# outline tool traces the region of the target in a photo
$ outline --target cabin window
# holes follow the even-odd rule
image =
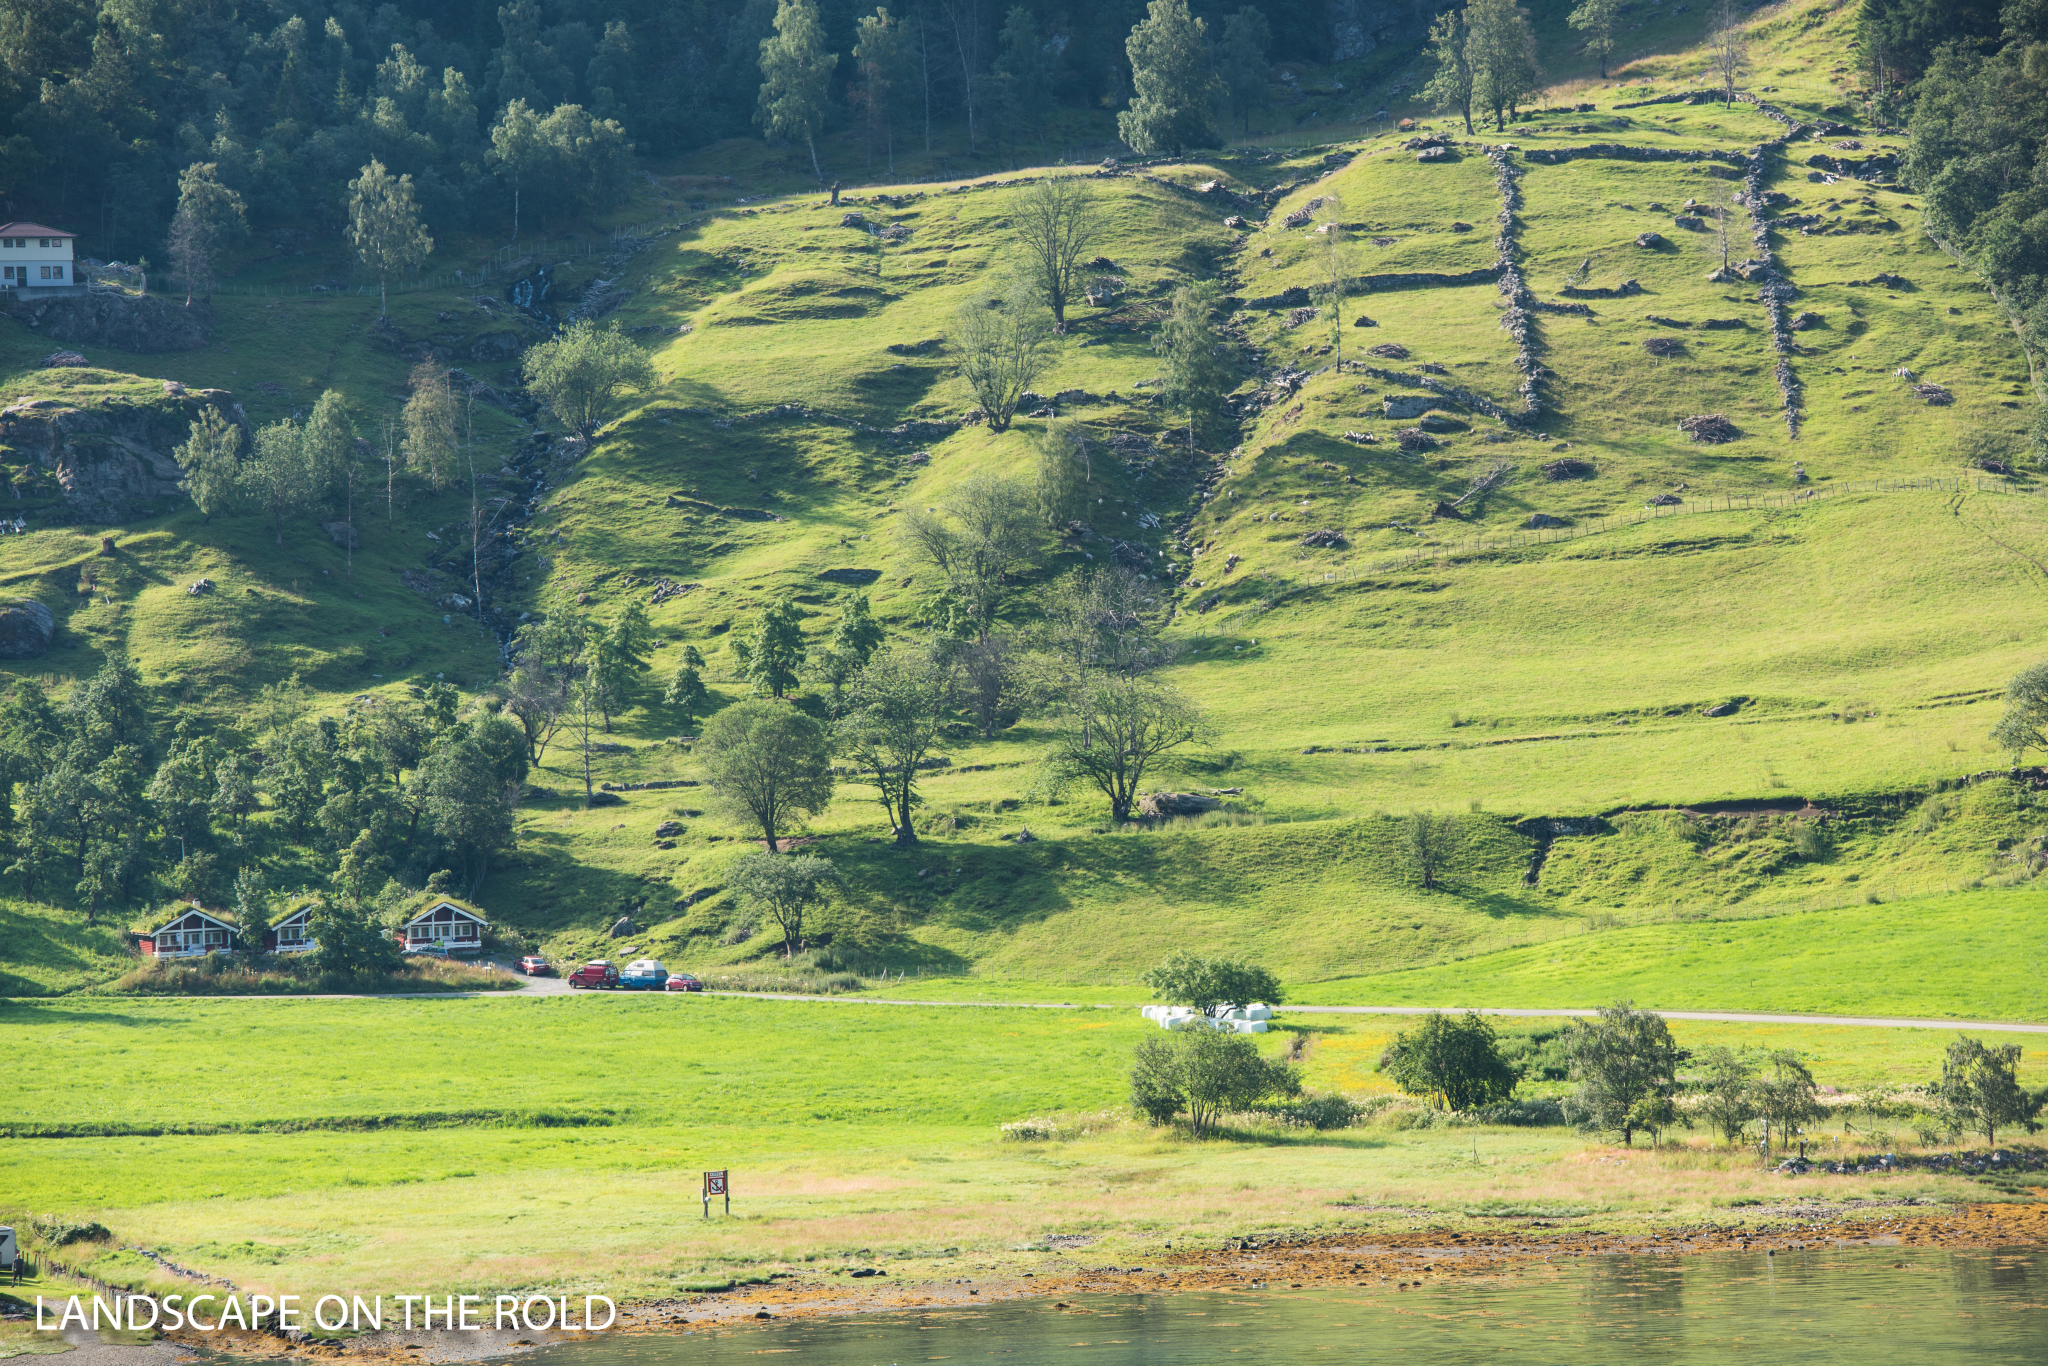
[[[459,939],[473,939],[477,937],[477,926],[472,922],[467,922],[456,925],[454,936]]]

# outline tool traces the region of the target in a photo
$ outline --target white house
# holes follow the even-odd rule
[[[435,897],[416,915],[404,923],[395,934],[407,951],[418,951],[437,945],[453,954],[473,954],[481,951],[483,931],[487,928],[487,921],[478,911],[452,898]]]
[[[233,924],[187,904],[180,908],[170,921],[141,938],[138,946],[144,954],[159,958],[195,957],[230,950],[236,932]]]
[[[0,225],[0,288],[46,288],[84,283],[75,274],[73,233],[31,222],[19,221]]]

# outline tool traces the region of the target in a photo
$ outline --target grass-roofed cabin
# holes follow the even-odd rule
[[[317,949],[318,944],[310,929],[310,916],[317,903],[309,901],[294,909],[275,924],[266,935],[264,950],[274,953],[288,953],[309,952]]]
[[[399,927],[394,934],[407,952],[430,951],[437,947],[452,955],[473,955],[481,952],[483,935],[488,926],[487,920],[479,910],[458,900],[444,896],[436,896],[429,899],[418,913]]]
[[[164,959],[201,957],[207,954],[228,952],[234,947],[238,932],[234,923],[189,904],[179,904],[166,922],[137,938],[137,946],[146,957]]]

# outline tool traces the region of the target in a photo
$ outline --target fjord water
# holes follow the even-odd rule
[[[1582,1257],[1484,1278],[1450,1278],[1403,1290],[1377,1280],[1354,1289],[1077,1298],[1063,1309],[1048,1301],[1015,1301],[958,1309],[896,1312],[603,1339],[538,1352],[548,1366],[694,1366],[790,1354],[793,1366],[901,1366],[930,1361],[1060,1362],[1104,1366],[1210,1366],[1233,1357],[1279,1364],[1385,1362],[1416,1366],[1501,1360],[1549,1366],[1728,1366],[1729,1362],[1836,1366],[1993,1366],[2048,1363],[2048,1253],[2033,1249],[1917,1252],[1861,1248],[1683,1257]]]

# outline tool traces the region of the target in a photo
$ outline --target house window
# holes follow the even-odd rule
[[[0,267],[0,271],[5,273],[0,275],[0,279],[11,281],[15,279],[16,267],[8,265],[4,267]]]
[[[46,265],[40,268],[40,278],[46,280],[50,278],[50,267]]]
[[[473,939],[477,937],[476,926],[472,923],[463,923],[455,927],[454,937],[460,939]]]
[[[64,266],[61,264],[57,264],[50,267],[51,278],[61,280],[65,278],[64,271]]]

